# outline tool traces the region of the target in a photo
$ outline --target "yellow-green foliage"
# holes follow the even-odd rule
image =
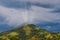
[[[9,36],[3,35],[1,36],[1,40],[11,40],[7,37]]]
[[[24,26],[23,29],[24,30],[26,35],[30,35],[31,31],[31,28],[28,26]]]
[[[19,27],[19,28],[8,31],[0,33],[0,40],[60,40],[60,33],[52,33],[40,28],[39,28],[36,26],[32,24],[28,24],[30,25],[26,25],[22,27]]]
[[[14,37],[18,35],[20,35],[16,32],[12,32],[8,34],[13,37]]]

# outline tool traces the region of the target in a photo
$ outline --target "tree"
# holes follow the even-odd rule
[[[9,35],[10,40],[20,40],[18,35],[20,34],[16,32],[11,32]]]
[[[11,40],[7,37],[9,36],[3,35],[1,38],[1,40]]]
[[[50,40],[54,37],[50,34],[49,34],[45,36],[46,40]]]
[[[24,30],[26,35],[30,35],[31,31],[31,28],[28,26],[26,26],[22,29]]]
[[[31,36],[33,37],[28,40],[38,40],[40,39],[36,36],[38,35],[33,35],[35,36]]]

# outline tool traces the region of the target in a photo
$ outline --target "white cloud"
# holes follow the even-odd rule
[[[60,0],[39,0],[37,1],[43,4],[47,4],[54,5],[55,10],[56,8],[60,8]]]
[[[21,9],[17,10],[17,9],[8,8],[1,6],[0,7],[0,14],[5,17],[5,23],[7,23],[9,25],[19,25],[25,23],[34,23],[32,24],[37,23],[41,23],[45,21],[50,22],[56,22],[54,21],[59,22],[58,19],[59,18],[60,20],[59,16],[60,18],[60,15],[58,14],[51,13],[49,12],[53,10],[54,9],[49,9],[35,6],[32,6],[30,10]]]
[[[60,2],[60,0],[17,0],[20,1],[24,1],[35,2],[39,2],[45,4],[49,4],[47,3],[54,4],[59,4]]]
[[[31,2],[37,3],[36,2],[41,4],[48,5],[46,4],[54,6],[54,9],[59,8],[60,8],[60,0],[17,0],[20,1],[28,2],[26,1]]]
[[[25,14],[27,14],[25,10],[21,9],[20,10],[12,9],[1,6],[0,7],[0,14],[5,17],[5,22],[10,25],[14,25],[21,24],[27,21],[27,15]]]
[[[49,4],[47,3],[54,4],[59,4],[60,2],[60,0],[24,0],[26,1],[35,2],[39,2],[45,4]]]
[[[43,7],[32,6],[31,11],[31,16],[33,13],[33,20],[36,22],[41,22],[45,21],[50,22],[55,22],[55,20],[59,20],[56,18],[59,18],[60,20],[59,16],[60,18],[60,14],[56,14],[52,13],[49,12],[53,10],[53,9],[41,8]]]

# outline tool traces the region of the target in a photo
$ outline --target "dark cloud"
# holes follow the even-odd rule
[[[48,4],[36,3],[36,2],[31,4],[33,4],[33,5],[45,8],[54,8],[54,5]]]
[[[0,5],[10,8],[15,8],[19,9],[20,8],[24,8],[28,9],[30,7],[30,3],[29,2],[25,2],[12,0],[0,0]]]
[[[9,8],[17,8],[15,9],[24,8],[28,9],[32,6],[30,5],[33,5],[46,8],[53,8],[54,6],[50,4],[45,4],[34,2],[27,2],[29,1],[25,2],[27,1],[22,1],[10,0],[0,0],[0,5],[2,5]]]
[[[60,13],[60,8],[58,8],[56,9],[50,12],[55,13]]]
[[[0,22],[3,22],[5,18],[0,15]]]

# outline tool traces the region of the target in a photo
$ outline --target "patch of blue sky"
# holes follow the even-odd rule
[[[1,26],[0,24],[0,32],[1,32],[13,29],[13,27],[6,24],[2,24]]]
[[[35,24],[41,28],[45,29],[51,32],[60,32],[60,23],[54,23],[50,22],[46,22],[42,24],[41,23],[37,24]]]

